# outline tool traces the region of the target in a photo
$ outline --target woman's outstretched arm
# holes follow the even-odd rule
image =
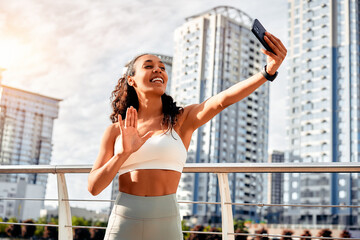
[[[187,114],[186,120],[185,120],[183,125],[189,127],[194,131],[201,126],[210,120],[224,109],[246,97],[267,81],[267,80],[260,72],[251,77],[234,85],[227,89],[213,96],[199,104],[195,104],[185,107]],[[273,50],[274,53],[261,49],[263,53],[267,55],[267,71],[269,75],[274,75],[283,61],[287,53],[287,50],[279,39],[267,32],[264,39]]]

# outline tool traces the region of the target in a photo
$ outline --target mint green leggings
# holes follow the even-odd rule
[[[176,194],[165,195],[163,196],[145,197],[119,192],[110,216],[104,240],[183,240],[181,225],[181,218],[179,213],[179,209],[176,197]]]

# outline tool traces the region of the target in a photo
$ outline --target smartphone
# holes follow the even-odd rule
[[[275,52],[269,47],[269,46],[264,39],[265,34],[266,30],[263,26],[258,19],[255,19],[252,25],[251,30],[253,33],[261,43],[264,47],[267,50],[273,53]]]

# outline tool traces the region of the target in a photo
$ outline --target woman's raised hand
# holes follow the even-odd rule
[[[264,38],[264,39],[272,50],[275,52],[273,53],[268,51],[264,49],[261,49],[263,53],[267,55],[267,66],[266,71],[271,75],[275,74],[275,73],[278,69],[283,61],[287,53],[287,50],[280,40],[273,35],[268,32],[266,32]]]
[[[147,132],[144,136],[139,136],[139,134],[137,128],[137,113],[136,109],[131,106],[127,109],[125,122],[124,120],[123,122],[121,115],[119,114],[118,118],[118,122],[120,130],[122,141],[122,151],[119,152],[122,153],[130,153],[130,154],[136,151],[152,136],[154,132],[152,131]]]

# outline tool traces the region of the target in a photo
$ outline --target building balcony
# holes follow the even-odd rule
[[[183,172],[188,173],[217,173],[220,196],[220,202],[208,202],[178,201],[179,204],[200,204],[221,205],[221,221],[222,232],[211,232],[183,231],[183,233],[214,234],[222,235],[222,239],[234,240],[236,236],[240,236],[245,235],[249,237],[267,237],[273,239],[278,239],[281,237],[290,237],[282,234],[235,233],[234,228],[233,212],[235,206],[248,206],[254,208],[272,207],[283,211],[288,208],[300,208],[313,209],[330,209],[337,208],[346,209],[346,208],[359,210],[360,206],[348,205],[332,205],[288,204],[272,204],[261,202],[232,202],[230,194],[228,175],[230,173],[360,173],[360,163],[251,163],[218,163],[214,164],[208,163],[190,163],[185,165]],[[92,226],[88,227],[80,226],[73,226],[71,219],[71,210],[69,202],[74,201],[95,201],[92,199],[70,199],[68,195],[68,190],[65,177],[65,174],[75,174],[79,173],[88,174],[93,166],[87,165],[0,165],[0,174],[32,174],[36,173],[47,174],[51,173],[57,175],[58,197],[56,200],[58,203],[58,224],[40,224],[18,223],[0,222],[0,225],[29,225],[58,227],[58,236],[60,240],[73,240],[73,229],[86,228],[105,229],[105,227],[100,227]],[[45,201],[50,200],[41,198],[34,199],[10,197],[0,197],[0,201],[28,200],[35,201]],[[268,224],[267,227],[273,229],[281,227],[288,229],[296,226],[288,224],[278,225]],[[345,226],[336,225],[332,229],[344,229]],[[310,224],[305,227],[313,230],[316,226]],[[292,238],[301,238],[300,233],[295,232],[299,235],[293,235]],[[111,202],[114,200],[94,200]],[[305,226],[297,226],[304,230]],[[319,239],[319,236],[306,238],[314,238]],[[340,239],[328,237],[325,239]],[[333,226],[323,225],[328,228]]]

